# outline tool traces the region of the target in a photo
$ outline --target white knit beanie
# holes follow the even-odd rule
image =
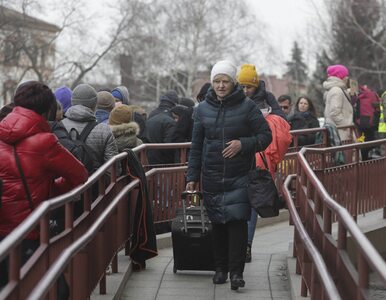
[[[232,79],[235,84],[236,82],[236,77],[237,69],[235,65],[231,62],[227,60],[223,60],[218,62],[213,66],[211,73],[211,81],[212,83],[216,75],[223,74],[228,76]]]

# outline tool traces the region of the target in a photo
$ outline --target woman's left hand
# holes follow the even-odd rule
[[[241,144],[240,140],[232,140],[232,141],[225,143],[228,145],[222,152],[224,158],[231,158],[235,156],[241,149]]]

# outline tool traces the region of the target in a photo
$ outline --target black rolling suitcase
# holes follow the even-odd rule
[[[200,192],[182,192],[182,208],[177,210],[176,215],[172,222],[171,230],[172,234],[173,252],[174,263],[173,272],[175,273],[179,270],[214,270],[214,263],[212,245],[212,227],[205,210],[203,206],[202,195]],[[199,202],[199,205],[195,206],[187,206],[187,202],[192,203]]]

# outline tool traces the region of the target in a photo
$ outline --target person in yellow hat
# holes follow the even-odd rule
[[[271,113],[280,116],[286,120],[286,116],[280,107],[274,95],[270,92],[266,90],[265,83],[264,81],[260,80],[259,76],[256,70],[255,65],[251,64],[243,64],[241,67],[237,77],[238,82],[243,88],[245,95],[251,99],[257,104],[260,109],[264,108],[267,105],[271,107],[272,111]]]

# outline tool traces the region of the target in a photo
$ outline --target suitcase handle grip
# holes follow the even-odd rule
[[[187,199],[185,198],[189,195],[196,195],[200,197],[201,200],[203,196],[202,192],[198,191],[194,190],[196,191],[183,191],[181,194],[181,196],[183,199]]]
[[[181,194],[182,201],[183,215],[184,231],[187,232],[187,224],[186,205],[186,199],[188,195],[196,195],[199,197],[200,201],[200,210],[202,231],[204,234],[205,230],[204,216],[203,207],[203,203],[202,199],[203,195],[202,192],[196,191],[183,191]]]

